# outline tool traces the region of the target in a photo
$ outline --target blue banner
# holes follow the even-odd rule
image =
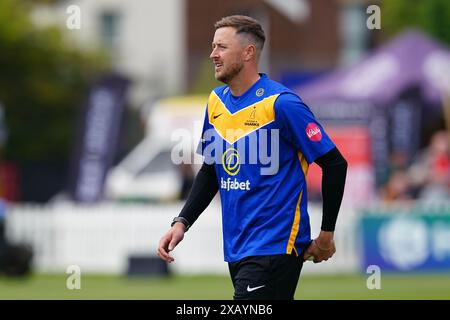
[[[362,243],[361,249],[362,263],[365,271],[369,265],[376,265],[383,270],[390,271],[409,271],[413,272],[430,271],[450,271],[450,213],[444,214],[432,214],[428,215],[422,214],[412,213],[410,214],[401,214],[365,215],[361,221]]]

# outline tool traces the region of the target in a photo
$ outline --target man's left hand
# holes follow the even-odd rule
[[[312,241],[310,245],[307,249],[304,255],[304,261],[311,260],[315,263],[319,263],[323,261],[326,261],[333,256],[336,251],[335,244],[333,238],[334,233],[326,231],[321,231],[318,237]]]

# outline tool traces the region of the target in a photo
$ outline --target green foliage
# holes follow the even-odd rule
[[[74,124],[80,106],[86,97],[88,81],[107,66],[106,59],[98,53],[86,53],[74,48],[66,41],[64,32],[55,26],[43,28],[35,26],[28,16],[32,7],[29,1],[0,0],[0,101],[5,108],[6,123],[9,136],[3,156],[10,160],[17,161],[63,160],[67,158],[72,143]]]
[[[394,0],[390,1],[386,0],[382,2],[381,15],[383,33],[387,36],[390,37],[408,27],[415,27],[424,31],[433,37],[449,45],[450,45],[450,1],[446,0]]]

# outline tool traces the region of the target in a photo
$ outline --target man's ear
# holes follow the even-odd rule
[[[256,57],[256,46],[254,44],[251,44],[247,45],[244,51],[244,61],[249,61]]]

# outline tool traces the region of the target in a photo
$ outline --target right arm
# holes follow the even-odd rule
[[[169,254],[184,237],[184,234],[197,219],[210,203],[214,197],[218,190],[218,184],[215,172],[214,164],[209,165],[204,163],[198,173],[193,183],[193,185],[186,202],[179,215],[181,221],[175,222],[166,234],[160,240],[157,254],[161,259],[170,263],[175,260]]]

